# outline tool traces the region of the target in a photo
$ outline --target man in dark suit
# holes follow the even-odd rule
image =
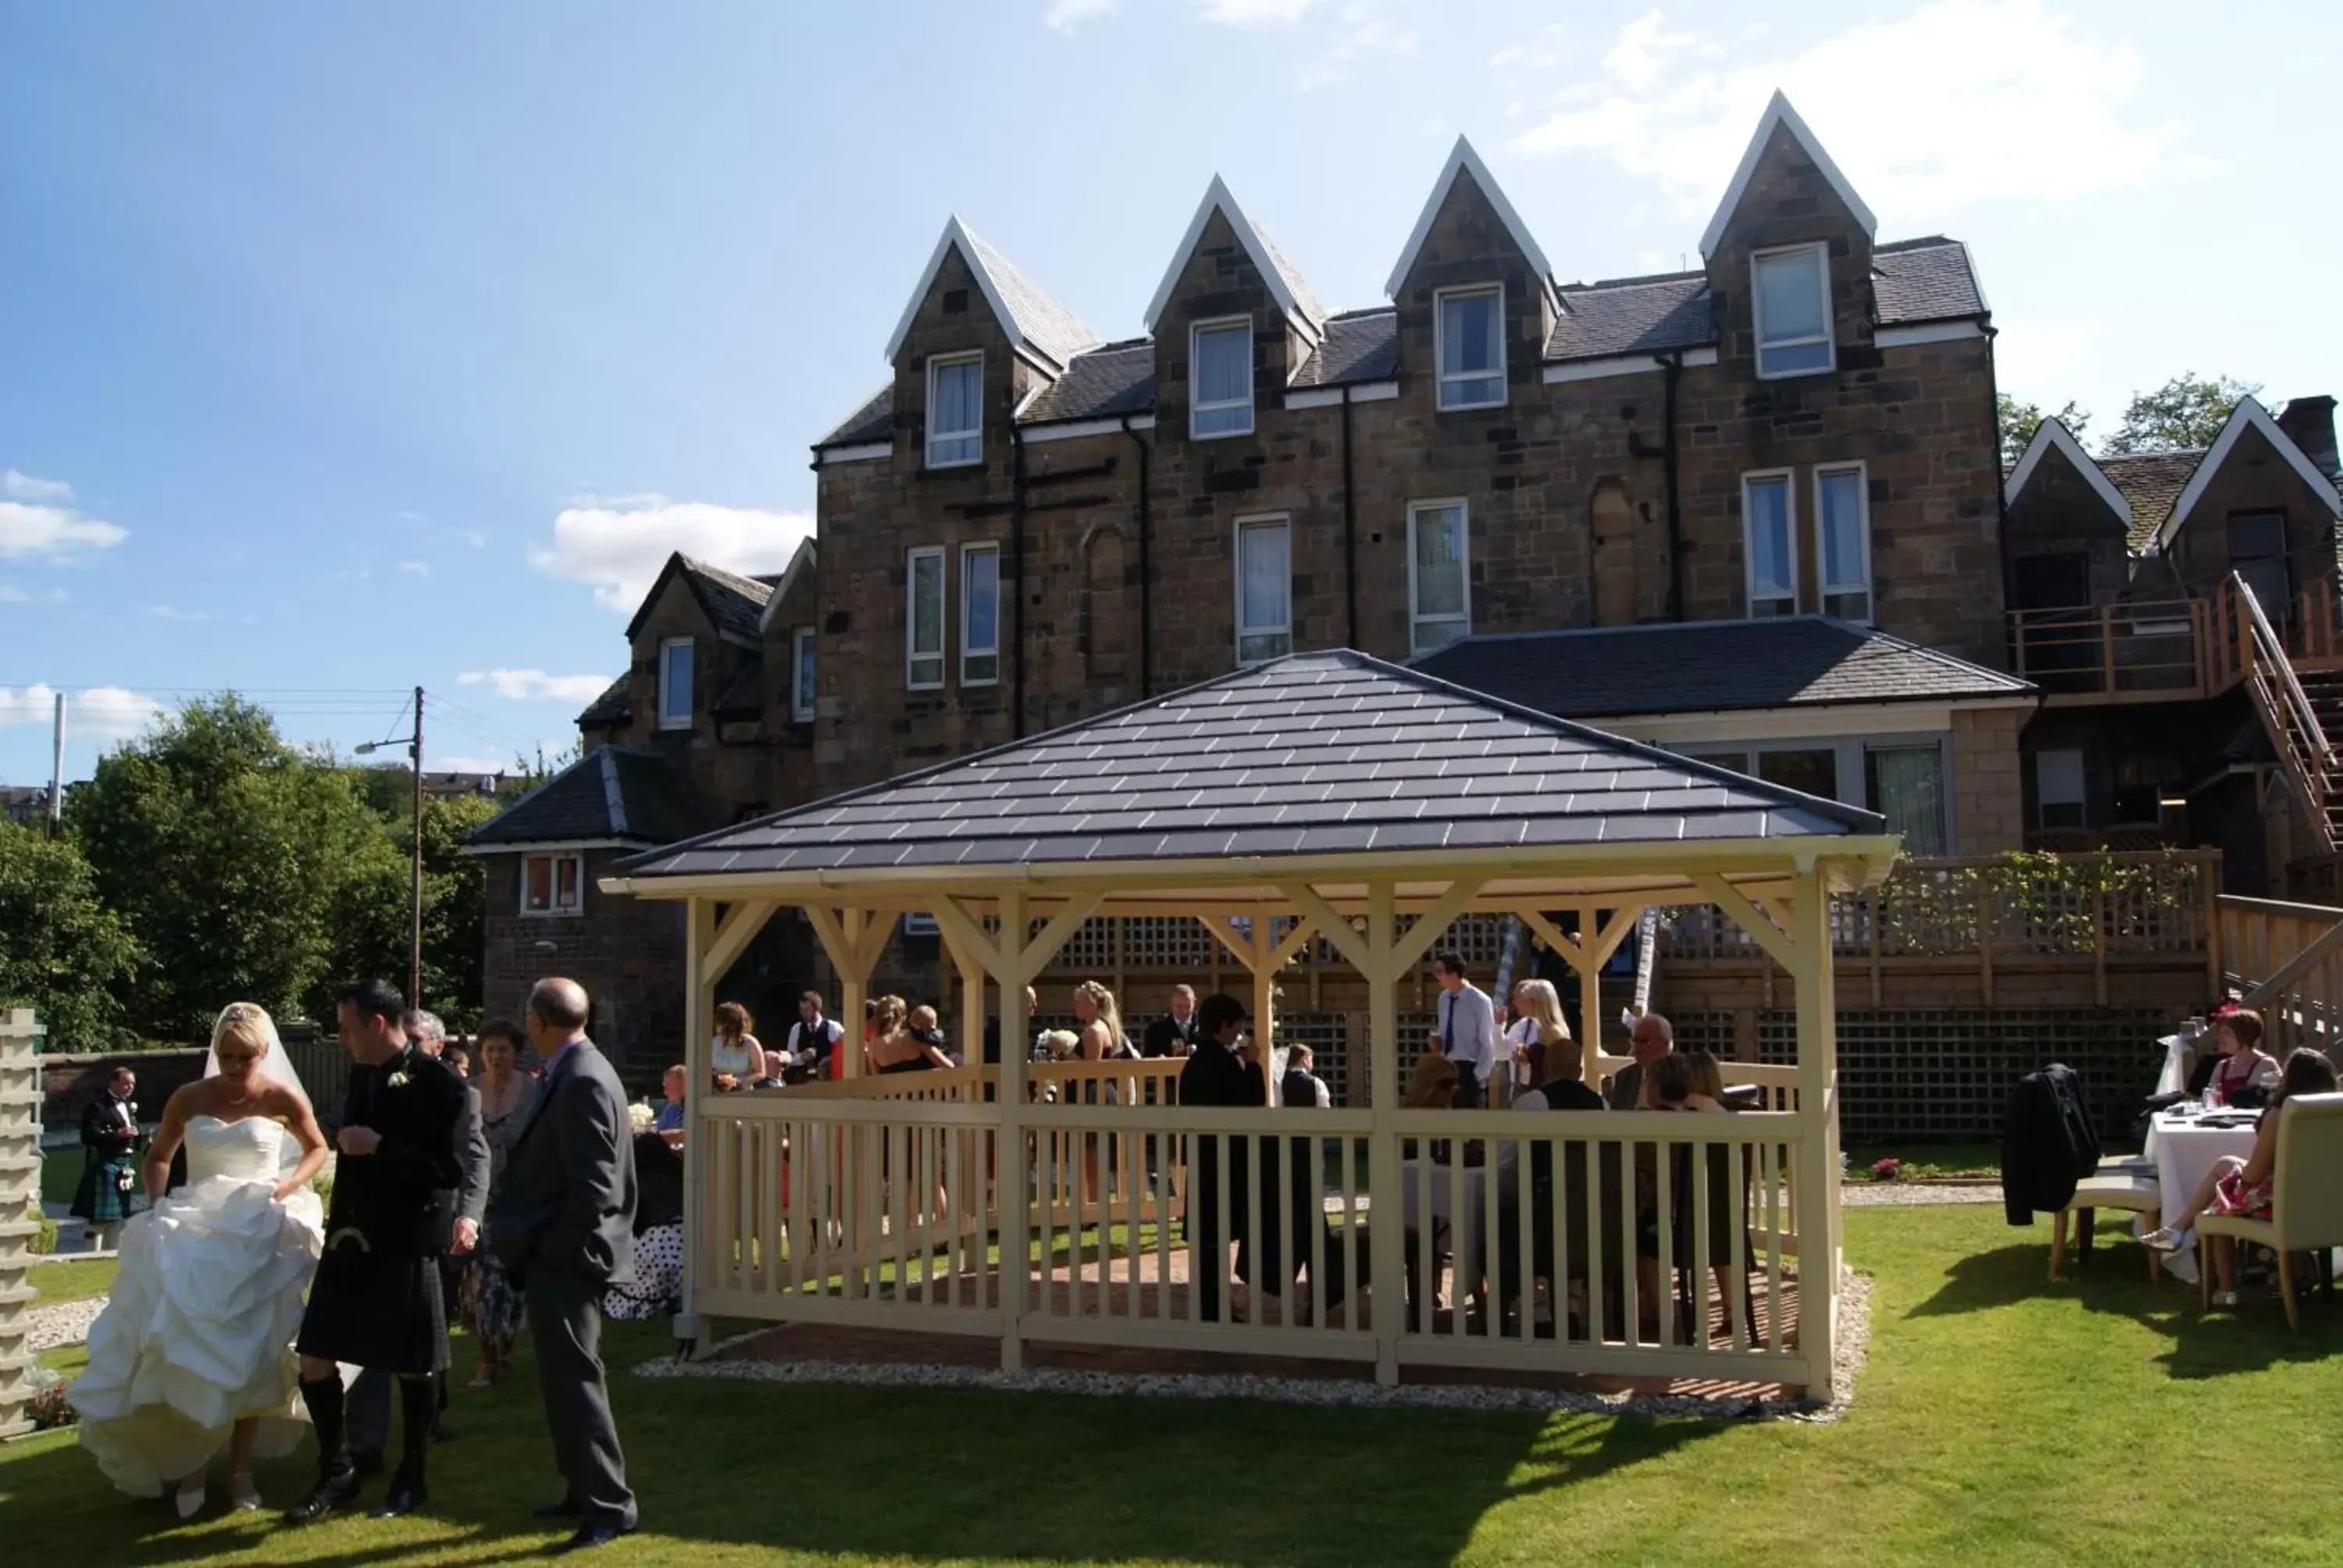
[[[1239,1250],[1234,1276],[1242,1280],[1247,1274],[1254,1151],[1252,1138],[1232,1139],[1228,1154],[1226,1192],[1222,1191],[1220,1137],[1201,1134],[1193,1140],[1186,1235],[1191,1240],[1190,1279],[1201,1322],[1220,1322],[1222,1309],[1221,1277],[1229,1240],[1236,1240]],[[1266,1080],[1257,1044],[1248,1031],[1248,1010],[1233,997],[1218,992],[1203,1000],[1197,1016],[1197,1043],[1182,1071],[1180,1102],[1186,1107],[1254,1108],[1267,1105]],[[1263,1213],[1274,1216],[1274,1191],[1263,1192]],[[1225,1229],[1221,1221],[1223,1205],[1228,1216]]]
[[[456,1144],[461,1176],[457,1189],[437,1196],[433,1239],[439,1246],[443,1302],[454,1302],[461,1270],[449,1261],[468,1259],[478,1241],[490,1178],[490,1153],[482,1121],[478,1091],[466,1083],[464,1107],[457,1125]],[[390,1427],[390,1376],[380,1369],[367,1368],[351,1383],[345,1405],[352,1462],[360,1476],[380,1472]],[[414,1048],[427,1056],[444,1060],[445,1028],[438,1017],[427,1011],[409,1009],[402,1017],[402,1030]],[[436,1407],[442,1416],[447,1408],[447,1374],[444,1370],[434,1374]],[[436,1418],[428,1433],[433,1443],[449,1442],[455,1434]]]
[[[538,1510],[539,1518],[576,1518],[578,1526],[564,1551],[600,1545],[635,1530],[638,1522],[598,1354],[602,1292],[610,1277],[631,1262],[639,1191],[626,1095],[613,1067],[585,1033],[590,1003],[582,987],[567,979],[547,979],[532,989],[526,1022],[531,1050],[544,1065],[538,1099],[508,1156],[489,1227],[497,1254],[524,1298],[556,1459],[567,1486],[563,1499]]]
[[[399,1391],[403,1454],[377,1517],[408,1513],[426,1503],[425,1462],[428,1431],[437,1419],[437,1392],[431,1375],[446,1369],[448,1350],[437,1261],[446,1247],[449,1198],[462,1181],[456,1135],[467,1101],[466,1087],[444,1063],[415,1048],[401,1028],[402,997],[387,981],[369,980],[351,988],[337,1003],[338,1032],[353,1060],[337,1143],[339,1155],[320,1258],[297,1342],[301,1387],[318,1440],[319,1481],[307,1500],[287,1514],[297,1524],[317,1521],[353,1502],[361,1484],[346,1442],[344,1392],[337,1362],[395,1375]]]
[[[1143,1038],[1142,1055],[1148,1058],[1187,1057],[1196,1047],[1196,998],[1192,988],[1183,983],[1172,988],[1168,1013],[1149,1024]]]

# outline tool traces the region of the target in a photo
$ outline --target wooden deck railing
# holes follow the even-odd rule
[[[2214,696],[2237,685],[2254,668],[2253,628],[2235,574],[2203,595],[2176,594],[2100,604],[2012,610],[2008,616],[2014,673],[2041,687],[2047,706],[2174,701]],[[2343,623],[2332,578],[2317,578],[2298,592],[2273,635],[2289,660],[2304,668],[2333,668],[2343,661]]]
[[[2218,899],[2223,990],[2264,1016],[2267,1049],[2278,1055],[2297,1046],[2309,1046],[2337,1055],[2343,1041],[2343,909],[2227,896]]]
[[[2247,628],[2247,689],[2317,842],[2330,853],[2337,846],[2336,816],[2337,761],[2317,712],[2299,680],[2287,648],[2248,585],[2237,574],[2231,574],[2227,597],[2239,607]]]

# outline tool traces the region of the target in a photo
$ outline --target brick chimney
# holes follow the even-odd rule
[[[2338,462],[2335,412],[2337,401],[2333,396],[2319,395],[2289,399],[2276,417],[2276,422],[2325,475],[2333,476],[2343,470],[2343,462]]]

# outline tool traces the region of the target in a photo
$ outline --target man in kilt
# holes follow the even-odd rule
[[[80,1136],[85,1153],[85,1168],[71,1205],[71,1214],[86,1221],[91,1251],[111,1250],[122,1222],[130,1216],[144,1136],[136,1118],[136,1076],[128,1067],[117,1067],[110,1076],[106,1085],[81,1113]]]
[[[409,1513],[427,1501],[425,1459],[437,1407],[433,1375],[447,1366],[446,1320],[438,1262],[447,1226],[446,1211],[461,1180],[456,1133],[467,1102],[464,1082],[446,1064],[417,1049],[400,1028],[404,1000],[387,981],[369,980],[351,988],[337,1005],[339,1036],[354,1061],[336,1144],[339,1153],[323,1248],[297,1344],[303,1393],[319,1442],[319,1481],[308,1499],[287,1515],[296,1523],[318,1520],[354,1501],[361,1484],[347,1448],[340,1362],[387,1372],[398,1379],[402,1454],[377,1518]]]

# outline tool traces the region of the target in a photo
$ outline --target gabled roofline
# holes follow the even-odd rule
[[[1713,256],[1739,205],[1775,129],[1785,126],[1866,233],[1875,235],[1876,218],[1785,95],[1778,88],[1774,94],[1716,211],[1703,235],[1700,248],[1704,258]]]
[[[627,628],[626,635],[630,643],[651,608],[664,592],[671,578],[686,567],[687,559],[680,550],[672,550],[639,603]],[[701,604],[702,614],[707,614],[705,604]],[[696,592],[693,597],[696,604],[699,600]]]
[[[1185,265],[1193,255],[1214,211],[1223,213],[1282,313],[1314,343],[1322,337],[1322,317],[1313,317],[1296,297],[1274,256],[1219,175],[1215,174],[1145,312],[1142,324],[1153,334]]]
[[[760,634],[769,629],[784,597],[794,585],[800,568],[818,565],[815,539],[809,535],[802,540],[773,588],[771,595],[759,617],[759,626]]]
[[[2045,417],[2004,486],[2005,505],[2014,505],[2046,452],[2054,447],[2068,460],[2122,522],[2127,533],[2134,520],[2130,506],[2105,472],[2056,417]]]
[[[990,308],[1014,351],[1052,376],[1061,374],[1066,366],[1027,338],[1015,315],[1009,307],[980,252],[985,248],[954,215],[950,217],[888,343],[885,357],[890,365],[897,359],[920,305],[931,288],[947,255],[956,247],[977,281]]]
[[[1513,240],[1530,262],[1549,300],[1554,299],[1554,272],[1543,251],[1469,141],[1461,134],[1430,193],[1387,283],[1385,295],[1396,300],[1417,258],[1440,208],[1461,171],[1468,172],[1502,219]]]
[[[2247,427],[2257,428],[2318,498],[2330,517],[2343,518],[2343,498],[2329,477],[2324,476],[2253,396],[2242,399],[2195,469],[2174,505],[2172,512],[2156,534],[2149,548],[2159,552],[2167,548],[2194,505],[2199,499]]]

